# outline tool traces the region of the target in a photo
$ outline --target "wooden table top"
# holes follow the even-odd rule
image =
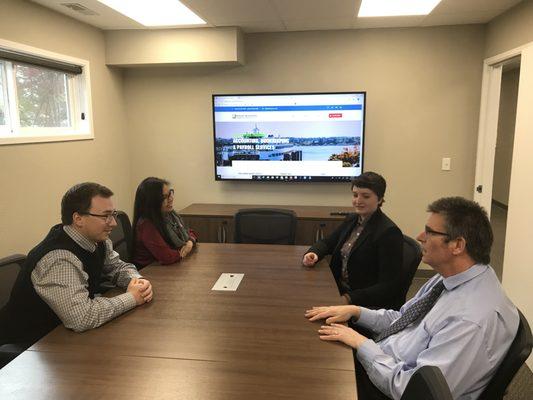
[[[123,315],[99,328],[79,334],[60,326],[0,371],[0,398],[19,399],[143,399],[278,399],[354,399],[356,395],[352,350],[340,344],[320,341],[316,332],[320,324],[307,322],[303,312],[312,305],[335,304],[339,301],[336,285],[327,265],[323,262],[311,270],[301,266],[301,256],[307,248],[302,246],[287,246],[205,243],[179,264],[168,266],[149,266],[141,272],[154,286],[154,300]],[[245,273],[244,278],[236,292],[219,292],[210,290],[222,272]]]
[[[354,213],[354,207],[336,206],[305,206],[283,205],[263,205],[229,204],[194,203],[179,211],[179,215],[192,216],[225,217],[233,217],[236,212],[241,209],[258,208],[274,208],[289,209],[294,211],[299,219],[343,220],[346,215],[331,215],[332,212],[343,212]]]

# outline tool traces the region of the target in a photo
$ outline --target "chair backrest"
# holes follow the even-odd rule
[[[525,362],[529,356],[532,350],[533,340],[531,329],[524,315],[518,310],[520,320],[517,333],[507,353],[490,382],[481,395],[478,400],[491,400],[502,399],[511,381],[520,368]]]
[[[404,280],[402,284],[403,287],[402,292],[402,298],[398,300],[400,306],[404,304],[406,300],[406,296],[411,284],[422,258],[421,248],[418,242],[412,238],[404,234],[403,239],[403,251],[402,274]]]
[[[0,259],[0,309],[6,304],[9,299],[11,292],[13,286],[15,282],[19,272],[23,265],[26,259],[26,255],[16,254]]]
[[[453,400],[452,394],[446,381],[442,373],[438,367],[426,365],[417,369],[410,379],[400,400]]]
[[[127,214],[122,211],[118,211],[117,220],[117,225],[110,234],[110,238],[113,244],[114,250],[118,252],[120,256],[121,260],[128,262],[132,261],[131,260],[132,250],[132,228],[131,223]]]
[[[295,211],[282,209],[256,208],[254,209],[242,209],[237,212],[234,217],[235,223],[235,243],[241,243],[274,244],[294,244],[296,231],[296,216]]]

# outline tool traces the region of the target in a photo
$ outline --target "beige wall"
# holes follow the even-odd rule
[[[129,172],[129,159],[125,147],[124,115],[121,71],[108,69],[105,65],[104,35],[98,30],[29,2],[17,0],[2,0],[0,8],[0,38],[91,61],[92,100],[95,139],[88,141],[0,146],[0,219],[2,223],[0,229],[0,254],[5,255],[15,252],[25,253],[41,239],[51,225],[59,222],[60,208],[60,199],[65,190],[77,182],[89,180],[100,182],[115,190],[118,207],[130,209],[132,200]]]
[[[389,186],[384,210],[394,218],[408,235],[416,235],[423,226],[426,217],[425,206],[433,199],[447,195],[472,197],[484,36],[484,27],[472,26],[378,30],[255,34],[246,36],[246,65],[241,67],[219,68],[170,69],[166,68],[134,69],[125,71],[125,99],[128,118],[128,136],[132,160],[132,186],[137,185],[145,176],[154,175],[171,179],[177,190],[175,204],[179,208],[194,202],[265,204],[350,205],[349,184],[300,184],[215,182],[213,168],[213,141],[211,107],[211,93],[246,93],[366,90],[368,94],[366,132],[366,169],[378,171],[388,179]],[[452,172],[440,171],[442,157],[452,157]]]
[[[517,101],[518,87],[520,72],[519,67],[502,73],[499,116],[498,119],[498,130],[495,157],[492,198],[497,201],[505,205],[508,204],[510,176],[511,176],[511,164],[512,160]]]
[[[533,210],[531,206],[531,199],[533,195],[533,190],[531,186],[531,173],[533,169],[533,122],[530,116],[531,104],[533,104],[533,46],[531,46],[522,54],[515,135],[509,196],[509,202],[503,270],[503,284],[511,299],[522,311],[530,323],[533,321],[533,298],[531,294],[530,285],[533,280],[533,271],[531,267],[531,239],[533,235]],[[533,370],[533,355],[528,358],[528,366]]]
[[[153,30],[117,30],[105,32],[106,52],[106,61],[107,65],[132,66],[144,66],[154,64],[165,65],[193,64],[197,65],[202,63],[209,64],[244,64],[244,55],[241,50],[242,42],[242,33],[238,27],[223,27],[221,28],[169,29]]]
[[[524,0],[516,6],[496,18],[487,25],[485,56],[487,58],[493,56],[523,45],[529,42],[533,42],[533,0]]]
[[[533,235],[533,211],[530,200],[533,195],[531,184],[531,173],[533,169],[533,126],[530,115],[531,104],[533,104],[533,47],[530,46],[522,55],[521,61],[516,123],[513,150],[513,156],[510,187],[505,250],[502,282],[506,291],[515,304],[519,307],[531,325],[533,318],[533,298],[529,287],[533,279],[533,271],[531,264],[530,246]],[[491,57],[500,54],[529,43],[533,45],[533,0],[527,0],[489,23],[487,28],[486,57]],[[533,356],[529,356],[527,364],[533,370]]]

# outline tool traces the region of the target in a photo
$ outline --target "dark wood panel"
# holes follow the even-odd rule
[[[296,245],[305,245],[309,246],[315,243],[317,240],[322,239],[332,233],[336,228],[342,224],[342,220],[307,220],[298,220],[295,242]]]
[[[158,358],[146,358],[127,356],[112,357],[103,352],[77,354],[69,353],[43,353],[28,351],[23,354],[13,363],[0,370],[0,398],[14,400],[83,400],[106,399],[122,400],[143,399],[224,400],[270,400],[274,399],[339,400],[351,400],[355,398],[355,380],[353,371],[323,369],[311,364],[306,368],[296,369],[282,362],[258,360],[254,362],[212,362]],[[138,339],[138,345],[142,345],[142,339]]]
[[[316,238],[326,236],[342,223],[346,216],[330,215],[334,211],[352,212],[353,208],[349,207],[317,206],[275,206],[219,204],[192,204],[179,212],[189,227],[199,233],[200,241],[207,243],[230,243],[234,241],[234,223],[233,216],[239,209],[260,207],[283,208],[293,210],[297,216],[297,229],[295,241],[296,245],[310,245],[315,242]]]
[[[280,208],[293,210],[299,219],[321,219],[342,220],[345,216],[331,215],[332,212],[353,212],[353,207],[331,206],[306,206],[284,205],[261,205],[239,204],[217,204],[195,203],[179,211],[180,215],[226,217],[232,217],[239,209],[246,208]]]
[[[190,216],[184,215],[183,218],[187,226],[195,231],[198,235],[200,242],[209,243],[230,243],[234,241],[234,221],[232,217],[217,217],[195,216]]]

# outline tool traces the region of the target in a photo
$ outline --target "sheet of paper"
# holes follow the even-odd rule
[[[238,287],[244,276],[244,273],[222,273],[219,278],[215,284],[212,288],[212,290],[223,291],[236,291]]]

